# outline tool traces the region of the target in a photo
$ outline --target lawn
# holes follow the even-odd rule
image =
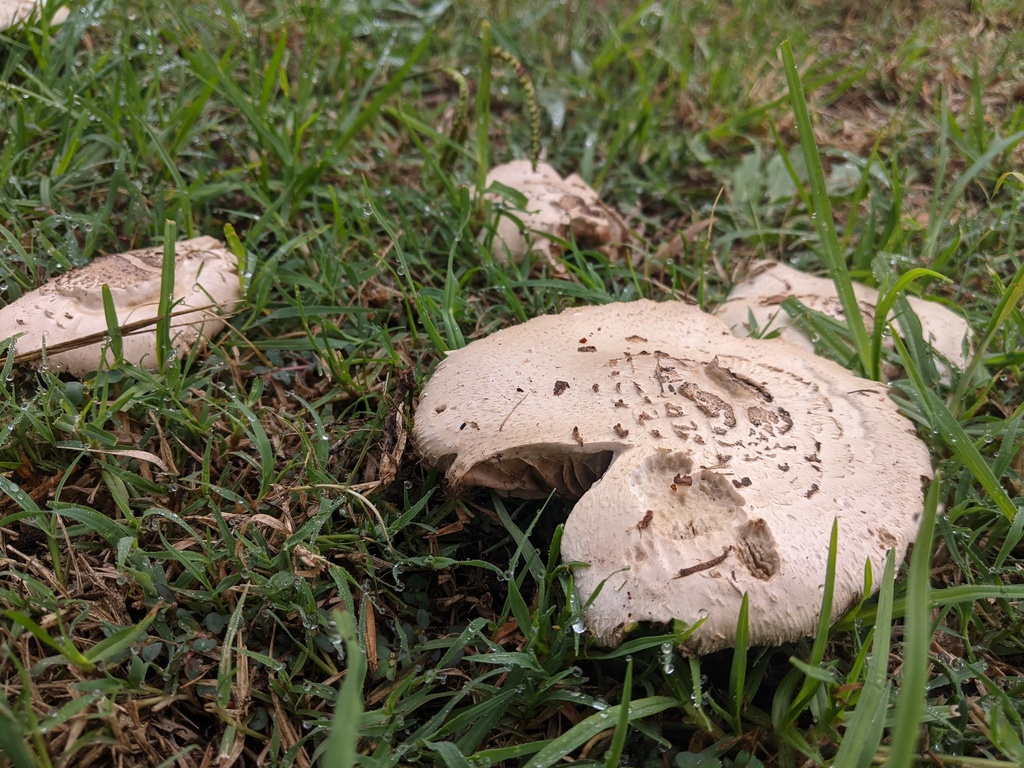
[[[0,354],[0,764],[15,766],[547,766],[562,763],[688,768],[719,766],[1018,765],[1024,760],[1024,412],[1021,375],[1024,354],[1024,11],[1017,0],[644,2],[347,0],[173,3],[78,1],[60,26],[37,17],[0,35],[0,305],[97,256],[206,234],[225,240],[239,259],[245,299],[224,333],[187,360],[154,372],[120,363],[81,379],[15,364],[11,342]],[[791,307],[819,341],[819,350],[862,376],[897,370],[889,390],[933,457],[920,536],[907,562],[891,561],[880,591],[813,636],[781,647],[728,649],[698,658],[679,650],[686,626],[640,626],[615,650],[594,645],[558,543],[572,502],[557,498],[524,501],[477,489],[456,493],[417,455],[411,435],[418,394],[445,352],[508,326],[574,306],[646,298],[718,306],[752,261],[764,258],[890,291],[942,301],[966,317],[975,339],[965,367],[942,377],[918,331],[903,325],[899,345],[878,345],[889,327],[838,327]],[[628,259],[567,245],[560,258],[503,262],[494,235],[496,207],[477,193],[492,165],[529,156],[539,152],[561,173],[579,172],[623,218],[633,234]]]

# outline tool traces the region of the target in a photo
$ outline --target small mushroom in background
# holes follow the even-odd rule
[[[503,210],[497,220],[494,244],[495,256],[500,260],[522,261],[529,251],[543,254],[552,265],[564,271],[560,261],[564,248],[558,241],[575,241],[580,249],[596,250],[613,259],[620,259],[628,256],[630,237],[628,227],[617,212],[600,201],[596,192],[575,173],[563,179],[550,165],[539,163],[535,171],[528,160],[521,160],[494,167],[487,176],[488,187],[495,181],[516,190],[525,196],[526,202],[522,210]],[[508,206],[507,198],[492,192],[484,196],[490,200]]]
[[[43,4],[42,0],[0,0],[0,31],[8,28],[38,12]],[[70,11],[65,7],[61,7],[54,12],[50,20],[50,25],[61,24],[68,16]]]
[[[774,260],[754,263],[747,277],[734,286],[727,300],[715,312],[739,337],[751,334],[750,315],[754,318],[759,330],[779,331],[779,338],[813,352],[814,345],[780,304],[792,296],[809,308],[842,321],[843,310],[832,279],[806,274]],[[970,327],[964,318],[940,303],[907,296],[910,305],[920,322],[924,338],[943,358],[956,368],[963,369],[967,363],[963,342],[970,337]],[[870,328],[874,322],[874,310],[878,301],[878,290],[853,282],[853,288],[866,324]]]
[[[414,443],[425,460],[444,469],[453,489],[483,485],[518,497],[544,497],[552,491],[578,500],[564,527],[562,559],[590,564],[575,571],[581,604],[594,597],[584,619],[600,645],[617,645],[636,622],[703,621],[685,644],[691,652],[702,653],[732,646],[743,593],[749,594],[750,643],[775,644],[813,634],[819,618],[832,521],[840,520],[833,619],[862,596],[866,559],[879,575],[889,548],[902,558],[915,535],[923,505],[921,483],[931,472],[928,451],[880,384],[858,378],[836,364],[781,341],[734,338],[720,320],[679,302],[642,301],[569,310],[510,327],[449,354],[426,385],[415,416]]]
[[[80,376],[99,369],[104,345],[101,340],[107,331],[101,287],[108,284],[120,326],[139,330],[126,331],[123,336],[123,358],[151,370],[159,367],[156,355],[156,321],[159,306],[163,249],[157,247],[98,257],[88,264],[68,271],[0,309],[0,337],[6,339],[21,333],[15,342],[18,359],[30,358],[36,364],[42,364],[44,343],[46,364],[53,370]],[[212,337],[226,326],[218,312],[232,310],[242,297],[236,258],[219,241],[209,236],[177,242],[171,333],[174,349],[179,356],[188,352],[200,337]],[[108,364],[113,360],[108,352]]]

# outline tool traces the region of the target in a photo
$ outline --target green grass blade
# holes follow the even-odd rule
[[[895,550],[889,549],[878,597],[878,610],[873,631],[872,654],[863,688],[833,764],[837,768],[858,768],[870,766],[881,740],[886,717],[890,685],[888,674],[893,598],[895,583]]]
[[[749,637],[749,594],[744,593],[741,603],[737,624],[737,634],[730,674],[729,685],[729,704],[733,730],[738,736],[742,731],[742,714],[745,695],[746,673],[747,668]]]
[[[217,678],[217,704],[221,707],[226,707],[230,700],[233,677],[233,669],[232,660],[234,655],[232,647],[242,622],[242,612],[247,594],[247,589],[243,589],[229,619],[221,646]]]
[[[1019,131],[1001,139],[993,142],[987,151],[958,176],[944,203],[935,215],[931,217],[927,235],[920,257],[924,263],[931,264],[934,269],[941,271],[948,257],[936,259],[935,251],[939,237],[946,227],[953,209],[962,200],[966,189],[982,172],[989,168],[994,159],[1012,148],[1024,138],[1024,131]]]
[[[1018,509],[1001,484],[990,466],[961,425],[934,391],[928,387],[913,363],[911,355],[897,335],[893,333],[893,341],[919,402],[929,417],[931,428],[936,431],[950,450],[963,464],[987,493],[1007,519],[1012,521],[1018,513]]]
[[[954,408],[961,412],[967,391],[973,384],[975,376],[983,361],[985,353],[991,343],[998,335],[1009,317],[1017,312],[1024,295],[1024,264],[1020,264],[1012,279],[1003,291],[996,307],[981,334],[975,350],[962,375],[951,401]]]
[[[896,768],[911,764],[920,736],[920,720],[925,708],[931,635],[929,574],[941,483],[937,476],[930,485],[926,497],[925,508],[911,562],[907,589],[902,654],[902,675],[893,724],[888,764]]]
[[[366,672],[366,658],[359,644],[355,623],[351,614],[347,612],[334,611],[332,615],[345,646],[347,670],[339,691],[329,735],[321,746],[320,768],[351,768],[356,764],[357,746],[360,735],[360,722],[363,709],[363,684]]]
[[[459,281],[455,274],[454,268],[461,239],[473,212],[468,188],[460,187],[458,193],[458,202],[461,213],[456,231],[449,254],[443,294],[442,313],[442,318],[449,346],[454,349],[463,347],[466,343],[464,336],[455,318],[455,307],[460,298],[460,290]]]
[[[817,230],[821,247],[821,254],[828,268],[836,287],[854,343],[863,372],[875,381],[880,379],[880,368],[878,358],[872,358],[870,341],[851,282],[836,231],[820,158],[816,147],[813,130],[798,70],[794,58],[789,40],[783,42],[781,47],[784,68],[802,151],[809,177],[812,207],[811,214]]]
[[[416,285],[413,277],[410,273],[409,264],[395,229],[381,211],[367,189],[367,200],[375,220],[383,227],[393,243],[396,257],[399,261],[401,274],[407,283],[418,317],[428,336],[434,344],[438,352],[448,352],[451,347],[441,335],[427,307],[426,300]]]
[[[476,134],[476,151],[477,175],[476,180],[477,190],[483,191],[486,187],[486,178],[490,168],[489,126],[490,122],[490,99],[492,35],[490,24],[485,20],[482,24],[481,36],[480,75],[475,104]]]
[[[123,342],[121,330],[109,285],[103,284],[101,288],[101,295],[107,331],[110,341],[110,349],[114,356],[114,365],[120,365],[123,361]]]
[[[549,742],[526,764],[525,768],[547,768],[558,763],[572,751],[585,744],[591,739],[609,728],[618,721],[622,705],[613,705],[588,717]],[[652,696],[632,702],[628,707],[630,721],[644,718],[681,705],[675,698],[660,696]]]
[[[259,102],[259,109],[265,113],[280,74],[282,60],[287,49],[287,30],[280,32],[276,46],[264,72]]]
[[[380,110],[382,106],[401,86],[417,61],[427,48],[431,40],[431,36],[427,33],[396,73],[357,114],[347,120],[340,138],[336,141],[334,146],[337,151],[343,150],[355,136]]]
[[[633,660],[630,656],[627,661],[620,706],[619,716],[614,734],[605,759],[605,768],[618,768],[629,730],[630,716],[630,710],[629,706],[631,701],[633,669]]]
[[[810,656],[806,666],[812,669],[820,669],[828,641],[834,593],[838,540],[838,518],[834,518],[832,527],[819,621]],[[813,675],[806,675],[802,685],[787,713],[782,726],[787,727],[794,723],[824,681]]]
[[[473,764],[468,760],[456,744],[450,742],[430,741],[429,740],[424,742],[428,749],[438,754],[446,768],[473,768]]]
[[[0,612],[0,616],[22,627],[28,631],[41,643],[63,655],[75,666],[86,672],[93,672],[96,666],[88,659],[68,640],[61,642],[54,639],[46,630],[33,620],[19,611],[9,609]]]
[[[876,305],[873,330],[871,338],[872,346],[872,359],[880,359],[882,346],[883,332],[887,325],[889,315],[897,301],[901,297],[907,286],[920,279],[931,277],[947,282],[951,282],[948,278],[934,271],[922,268],[915,268],[902,275],[889,289],[880,294]]]
[[[144,619],[136,625],[127,627],[114,633],[108,637],[98,642],[83,654],[91,662],[98,663],[117,655],[127,650],[143,636],[153,622],[161,606],[158,605],[152,609]]]
[[[158,304],[158,315],[156,325],[156,352],[158,359],[158,368],[161,373],[166,373],[170,366],[170,357],[174,354],[171,338],[171,312],[174,301],[175,271],[176,263],[176,223],[166,219],[164,227],[163,255],[161,273],[160,294]]]
[[[243,294],[243,296],[248,287],[248,275],[251,275],[251,271],[248,261],[248,254],[235,229],[230,223],[224,225],[224,236],[229,251],[236,257],[237,263],[237,270]]]
[[[5,696],[0,701],[0,744],[2,748],[0,755],[10,761],[14,768],[36,768],[39,764],[34,758],[22,735],[22,731],[10,708]]]

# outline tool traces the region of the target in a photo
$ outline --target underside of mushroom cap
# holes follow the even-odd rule
[[[150,369],[157,369],[155,325],[159,310],[163,248],[157,247],[98,257],[87,265],[70,270],[0,310],[0,332],[5,338],[20,333],[15,345],[19,357],[32,354],[37,364],[44,361],[52,369],[80,376],[101,367],[103,342],[83,343],[65,351],[60,346],[107,332],[101,288],[108,285],[120,326],[136,329],[122,334],[124,359]],[[218,313],[232,310],[241,297],[236,258],[218,240],[207,236],[175,243],[175,282],[171,326],[172,344],[178,356],[188,351],[200,336],[212,337],[226,325]]]
[[[930,474],[929,455],[882,386],[856,377],[837,365],[779,341],[736,340],[719,320],[684,304],[641,301],[571,310],[506,329],[450,354],[425,388],[416,416],[414,439],[422,455],[443,468],[455,488],[480,484],[515,495],[535,496],[551,490],[579,499],[566,524],[561,550],[565,561],[589,563],[575,572],[581,603],[593,599],[585,620],[599,643],[613,646],[636,621],[703,623],[686,642],[689,650],[701,653],[732,645],[743,593],[750,594],[750,643],[769,644],[813,634],[819,613],[832,523],[840,519],[835,606],[837,615],[862,595],[866,559],[879,574],[886,551],[894,547],[901,558],[914,536],[922,507],[921,478]]]

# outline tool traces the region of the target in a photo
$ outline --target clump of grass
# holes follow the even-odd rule
[[[16,365],[13,343],[0,355],[0,742],[11,765],[319,765],[631,763],[688,766],[907,763],[975,765],[1022,759],[1020,560],[1021,421],[1021,186],[1015,183],[1024,111],[994,97],[1024,73],[1007,53],[1022,46],[1012,7],[954,8],[885,11],[885,26],[809,4],[783,8],[751,2],[646,4],[634,11],[536,3],[480,11],[472,5],[192,4],[77,7],[59,29],[37,20],[0,35],[0,301],[11,302],[52,275],[104,253],[199,233],[226,235],[247,287],[247,304],[204,357],[152,373],[120,364],[79,381]],[[561,501],[516,503],[482,492],[453,497],[416,458],[408,434],[417,391],[442,353],[501,326],[576,304],[693,293],[711,306],[750,259],[768,256],[828,271],[847,300],[851,278],[879,284],[885,298],[873,326],[804,320],[848,366],[877,378],[889,336],[904,375],[891,390],[936,457],[920,539],[907,565],[888,560],[880,592],[804,642],[685,659],[675,649],[686,627],[646,627],[613,651],[590,646],[569,568],[559,557]],[[627,215],[647,249],[638,267],[571,249],[558,276],[547,263],[498,264],[478,236],[483,217],[467,186],[483,180],[492,161],[543,150],[556,166],[577,168]],[[900,302],[908,292],[929,293],[963,309],[977,334],[969,366],[944,385],[932,353]],[[979,38],[993,65],[967,39],[948,36],[982,22],[1005,34]],[[512,66],[513,83],[491,74],[495,57]]]

